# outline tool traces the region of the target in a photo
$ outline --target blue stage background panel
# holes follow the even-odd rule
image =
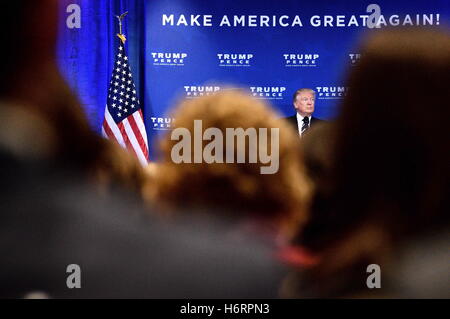
[[[371,1],[267,1],[137,0],[79,1],[62,0],[60,33],[58,45],[58,57],[61,69],[71,86],[78,92],[93,127],[100,133],[106,99],[106,93],[118,39],[114,36],[118,30],[116,15],[128,11],[123,31],[128,36],[127,47],[130,63],[144,112],[144,118],[150,143],[151,158],[155,156],[152,145],[154,137],[170,128],[170,107],[183,98],[192,98],[232,87],[239,87],[273,105],[282,116],[293,115],[292,95],[296,89],[303,87],[313,88],[318,92],[315,116],[324,119],[331,119],[336,116],[340,102],[350,88],[345,87],[345,74],[358,60],[357,44],[359,39],[367,33],[377,29],[374,25],[376,10],[369,7]],[[403,0],[391,1],[383,0],[376,3],[382,15],[380,27],[408,25],[428,25],[448,27],[450,19],[450,0]],[[78,4],[81,9],[81,28],[68,28],[66,20],[69,15],[66,8],[71,4]]]

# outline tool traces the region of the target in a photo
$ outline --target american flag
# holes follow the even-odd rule
[[[148,161],[148,141],[141,108],[137,95],[136,89],[129,64],[129,60],[127,56],[122,41],[119,46],[109,87],[108,93],[107,104],[105,110],[105,116],[102,128],[102,133],[104,137],[117,141],[119,144],[135,153],[139,160],[144,166]]]

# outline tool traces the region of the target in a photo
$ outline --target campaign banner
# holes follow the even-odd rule
[[[345,1],[312,1],[290,0],[279,1],[197,0],[120,0],[98,1],[80,0],[76,1],[64,0],[61,10],[62,19],[58,53],[62,70],[72,87],[77,90],[85,105],[93,125],[100,131],[106,100],[106,93],[112,68],[111,62],[117,46],[117,22],[114,16],[129,11],[123,27],[128,40],[126,44],[150,142],[159,134],[170,129],[173,120],[170,115],[170,108],[183,98],[193,99],[231,88],[241,88],[256,98],[271,104],[282,116],[293,115],[292,95],[298,88],[310,88],[316,91],[316,108],[314,116],[326,120],[333,119],[339,111],[339,104],[351,88],[345,86],[346,74],[359,62],[358,41],[367,34],[386,27],[418,26],[448,27],[450,19],[450,4],[449,0]],[[79,6],[82,23],[69,29],[70,5]],[[148,143],[152,155],[152,142]]]

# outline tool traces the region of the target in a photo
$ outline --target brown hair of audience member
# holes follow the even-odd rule
[[[91,175],[94,182],[98,183],[107,190],[111,187],[117,187],[139,197],[142,197],[142,192],[144,187],[148,182],[145,170],[132,151],[126,151],[115,143],[105,140],[104,141],[102,146],[97,152],[93,166]]]
[[[293,222],[303,222],[305,218],[305,208],[310,187],[303,174],[303,167],[299,153],[298,138],[293,130],[264,103],[238,91],[231,90],[196,99],[183,101],[175,110],[173,116],[175,120],[173,128],[185,128],[194,135],[194,120],[202,120],[203,133],[209,127],[219,128],[225,138],[227,128],[256,128],[267,128],[269,142],[272,128],[279,128],[279,170],[274,174],[260,174],[260,167],[263,166],[259,157],[257,163],[248,163],[248,137],[246,141],[246,163],[206,163],[190,164],[186,163],[176,164],[171,160],[171,149],[179,142],[171,139],[171,135],[167,134],[162,140],[159,146],[162,156],[162,162],[153,173],[154,187],[150,196],[158,202],[173,208],[200,207],[214,208],[218,211],[234,214],[233,219],[253,217],[260,220],[279,221],[291,228]],[[233,150],[236,158],[237,151],[236,142]],[[227,148],[225,140],[223,144],[225,154]],[[203,141],[203,147],[210,142]]]
[[[327,211],[311,211],[311,218],[297,242],[314,252],[325,255],[321,267],[330,269],[347,265],[363,259],[378,263],[383,260],[383,256],[389,256],[388,250],[411,238],[448,225],[449,154],[448,147],[448,123],[450,107],[450,35],[444,31],[415,28],[399,28],[377,32],[366,38],[360,50],[362,57],[358,66],[354,68],[349,77],[349,94],[345,99],[337,122],[336,139],[333,152],[333,165],[330,180],[332,186],[328,198]]]
[[[1,29],[6,30],[4,37],[5,48],[0,53],[3,63],[0,63],[0,99],[7,103],[21,108],[27,112],[33,113],[46,121],[56,134],[54,148],[48,158],[54,160],[57,164],[77,173],[85,174],[96,183],[110,181],[110,183],[129,185],[135,181],[134,189],[142,188],[142,178],[136,177],[143,173],[141,168],[117,145],[102,138],[91,129],[83,109],[77,97],[71,90],[59,72],[56,61],[55,48],[57,29],[57,13],[58,1],[54,0],[33,1],[29,0],[3,1],[0,5],[0,10],[4,13],[0,23]]]
[[[314,184],[321,183],[325,181],[328,175],[333,162],[331,151],[332,150],[334,129],[334,123],[330,122],[326,122],[322,123],[319,123],[308,129],[308,133],[303,136],[301,140],[301,148],[307,173]]]
[[[1,4],[1,12],[10,12],[0,19],[2,28],[13,25],[13,20],[17,19],[18,25],[13,28],[8,27],[7,37],[8,49],[2,51],[1,55],[7,63],[1,63],[0,94],[1,98],[24,108],[29,112],[33,112],[47,121],[53,127],[58,135],[54,152],[56,157],[60,159],[60,163],[64,163],[69,166],[76,165],[86,169],[91,156],[101,143],[91,130],[79,103],[77,99],[61,76],[56,65],[55,49],[57,22],[57,1],[50,0],[38,1],[23,0],[25,1],[7,1]]]

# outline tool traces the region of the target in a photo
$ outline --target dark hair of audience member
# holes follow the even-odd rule
[[[1,54],[2,60],[6,62],[0,64],[0,95],[1,99],[36,115],[46,121],[56,134],[55,144],[48,158],[63,168],[82,174],[100,186],[116,186],[123,187],[133,192],[141,191],[144,175],[143,170],[134,158],[116,144],[104,139],[92,130],[80,102],[61,75],[56,64],[56,57],[57,11],[58,1],[48,0],[44,2],[40,1],[23,0],[25,1],[6,1],[1,3],[1,12],[7,12],[0,21],[3,30],[8,30],[5,35],[7,44]],[[11,27],[17,21],[21,21],[17,26]]]
[[[328,174],[320,177],[320,195],[313,195],[310,218],[294,242],[314,256],[316,261],[298,273],[286,279],[283,289],[284,296],[304,296],[327,297],[348,296],[368,292],[366,285],[366,267],[374,262],[386,271],[392,264],[394,256],[407,245],[435,233],[441,233],[449,227],[448,208],[449,171],[448,128],[450,92],[450,36],[446,31],[420,28],[398,28],[381,30],[365,38],[359,51],[362,55],[359,65],[351,69],[348,80],[349,94],[344,100],[336,123],[331,150],[332,163]],[[385,290],[380,293],[385,296],[390,294]]]
[[[364,41],[360,51],[362,55],[359,65],[352,70],[348,79],[349,93],[343,103],[337,123],[333,153],[333,163],[329,178],[331,186],[326,197],[328,210],[311,211],[311,219],[298,239],[298,243],[316,253],[331,251],[336,244],[345,242],[349,237],[361,235],[359,242],[354,242],[355,254],[366,254],[360,250],[370,251],[397,245],[410,238],[448,225],[449,154],[447,145],[450,92],[448,85],[450,81],[450,37],[447,32],[429,29],[401,28],[381,31],[370,36]]]

